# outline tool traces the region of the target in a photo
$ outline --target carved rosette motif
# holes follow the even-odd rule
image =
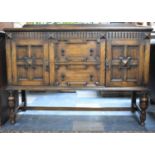
[[[8,39],[12,39],[13,38],[12,33],[8,33],[10,32],[6,33],[6,38]]]

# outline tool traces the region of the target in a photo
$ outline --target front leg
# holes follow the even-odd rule
[[[26,92],[27,91],[23,90],[21,92],[22,104],[22,106],[26,107],[27,105]],[[25,109],[21,110],[24,111],[25,111]]]
[[[133,92],[132,95],[131,107],[131,111],[134,113],[136,110],[136,92]]]
[[[9,119],[11,124],[14,124],[15,122],[16,117],[15,110],[15,99],[14,92],[13,91],[9,91],[8,101],[9,109]]]
[[[142,97],[140,99],[140,110],[141,108],[140,117],[140,122],[142,126],[143,126],[146,119],[146,110],[148,107],[148,94],[146,93],[144,93]]]

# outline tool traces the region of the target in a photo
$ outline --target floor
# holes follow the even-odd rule
[[[44,132],[42,133],[49,132],[79,132],[115,132],[113,133],[122,132],[155,132],[155,105],[150,105],[150,106],[147,112],[147,118],[145,126],[140,126],[138,122],[138,114],[136,113],[134,114],[130,112],[99,112],[91,111],[93,112],[65,111],[33,111],[19,112],[17,116],[17,121],[15,125],[11,125],[8,121],[1,129],[0,127],[0,132],[7,132],[11,133],[18,132]],[[39,106],[78,106],[82,106],[86,107],[91,105],[92,107],[113,106],[130,106],[131,102],[130,98],[104,98],[97,95],[96,92],[90,92],[84,93],[86,92],[68,93],[58,93],[40,92],[39,95],[35,93],[28,93],[28,105]]]

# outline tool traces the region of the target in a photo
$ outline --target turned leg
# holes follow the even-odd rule
[[[9,119],[11,124],[14,124],[15,122],[15,116],[16,118],[15,109],[15,96],[13,95],[13,91],[10,91],[9,94],[8,98],[9,112]]]
[[[143,95],[140,99],[140,106],[139,106],[141,110],[140,115],[140,121],[141,125],[144,125],[144,123],[146,119],[146,110],[148,107],[148,94],[146,93],[144,94]]]
[[[134,112],[136,111],[136,92],[133,92],[132,95],[131,107],[131,111]]]
[[[27,105],[26,96],[26,91],[24,90],[21,91],[22,102],[25,107]]]
[[[22,106],[26,107],[27,105],[26,95],[26,91],[24,90],[22,90],[21,93]],[[25,111],[25,109],[24,109],[21,111]]]

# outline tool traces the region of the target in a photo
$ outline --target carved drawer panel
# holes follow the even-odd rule
[[[56,78],[55,85],[58,86],[95,86],[99,84],[99,72],[94,65],[60,65],[59,67],[55,69],[55,74]]]
[[[97,42],[95,41],[87,41],[76,39],[71,39],[73,40],[63,41],[59,41],[61,42],[57,43],[55,53],[56,61],[59,62],[78,62],[76,61],[80,62],[95,61],[99,61],[99,51],[97,47]]]

